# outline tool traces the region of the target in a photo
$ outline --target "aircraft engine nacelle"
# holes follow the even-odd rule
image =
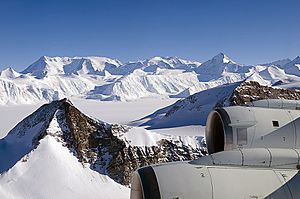
[[[254,102],[249,106],[235,106],[219,108],[211,112],[208,117],[206,127],[206,133],[205,133],[208,152],[211,154],[217,152],[235,149],[238,148],[266,148],[270,147],[275,148],[300,148],[300,106],[299,101],[289,100],[260,100]]]
[[[242,198],[249,199],[287,199],[300,198],[300,109],[299,101],[277,100],[261,100],[252,103],[251,106],[237,106],[218,108],[211,112],[208,117],[206,129],[206,141],[209,155],[189,162],[178,162],[155,165],[139,168],[133,175],[131,186],[131,199],[238,199]]]
[[[258,149],[239,149],[231,151],[225,151],[203,157],[190,162],[177,162],[143,167],[137,170],[133,175],[131,187],[131,199],[227,199],[260,199],[264,198],[269,199],[291,199],[300,197],[300,175],[297,170],[300,150],[286,149],[270,149],[260,148]]]

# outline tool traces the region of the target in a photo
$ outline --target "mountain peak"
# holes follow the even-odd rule
[[[43,62],[50,61],[54,61],[52,60],[58,57],[52,57],[44,55],[40,57],[37,61],[38,62]]]
[[[300,56],[298,56],[293,60],[297,60],[298,61],[299,60],[300,62]]]
[[[211,59],[214,60],[215,60],[222,63],[236,63],[230,59],[227,55],[221,52],[221,53],[218,54]]]
[[[74,149],[80,160],[84,162],[82,148],[87,147],[86,145],[90,143],[87,140],[90,136],[95,134],[95,129],[97,129],[103,133],[103,136],[107,136],[106,124],[98,120],[95,120],[90,118],[81,112],[66,98],[60,100],[54,101],[48,104],[45,104],[39,108],[33,113],[17,124],[8,134],[4,139],[0,140],[0,148],[3,143],[11,147],[12,151],[15,155],[15,159],[12,159],[6,163],[0,162],[0,173],[6,170],[13,165],[23,156],[28,153],[33,149],[39,146],[40,142],[47,136],[54,137],[58,141],[66,144]],[[15,145],[21,146],[15,151],[14,148]],[[79,149],[76,147],[82,147]]]
[[[42,60],[46,60],[50,57],[44,55],[39,58]]]
[[[296,64],[300,64],[300,56],[297,56],[296,58],[289,62],[290,63],[285,64],[285,67],[290,67]]]
[[[6,68],[0,72],[8,71],[11,72],[15,72],[13,68],[11,67],[7,67],[9,68]]]
[[[284,71],[286,74],[299,76],[300,74],[299,72],[300,58],[298,55],[296,58],[282,66],[281,68],[285,70]]]
[[[215,56],[211,59],[205,62],[198,67],[195,71],[196,73],[200,74],[200,81],[207,81],[216,80],[223,76],[225,73],[225,75],[229,73],[237,73],[244,74],[248,72],[249,72],[249,67],[251,66],[245,67],[244,67],[231,60],[228,56],[223,53],[219,53],[219,54]]]
[[[20,76],[20,74],[13,69],[14,68],[9,67],[7,68],[2,71],[0,71],[0,77],[9,79],[13,79]]]
[[[178,57],[172,56],[155,56],[146,61],[151,62],[157,62],[161,61],[166,62],[173,61],[177,61],[179,60]]]
[[[64,98],[59,100],[55,100],[47,104],[45,104],[35,111],[34,113],[27,117],[23,120],[25,122],[19,124],[8,133],[8,139],[10,139],[10,137],[14,137],[10,140],[14,141],[20,139],[24,136],[28,137],[26,136],[32,137],[32,139],[25,139],[26,141],[31,140],[33,140],[33,137],[37,136],[34,131],[29,131],[29,130],[42,122],[46,124],[41,127],[46,129],[50,121],[52,120],[54,113],[60,109],[65,109],[66,106],[73,106],[72,102],[66,98]],[[27,143],[29,145],[33,143]]]

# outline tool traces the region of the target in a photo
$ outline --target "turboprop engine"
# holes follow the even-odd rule
[[[259,100],[245,106],[237,106],[218,108],[212,111],[208,116],[205,135],[209,155],[190,162],[175,162],[149,166],[140,168],[133,174],[131,186],[131,199],[251,199],[259,199],[263,198],[274,199],[293,199],[300,198],[300,174],[297,173],[300,168],[300,102],[291,100]]]

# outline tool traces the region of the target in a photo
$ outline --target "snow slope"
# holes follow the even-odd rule
[[[229,100],[232,95],[233,91],[239,86],[240,86],[241,82],[229,84],[227,85],[223,85],[200,92],[178,101],[172,105],[161,109],[135,122],[142,123],[141,126],[147,126],[151,129],[156,129],[177,127],[193,125],[199,125],[206,126],[206,120],[208,115],[215,107],[229,104]]]
[[[119,79],[115,82],[101,86],[95,87],[95,89],[88,93],[87,98],[93,99],[108,100],[118,100],[122,101],[131,100],[153,96],[157,96],[159,95],[166,96],[178,93],[186,88],[191,87],[199,82],[196,74],[192,73],[182,73],[174,75],[172,74],[159,75],[145,74],[137,74],[133,73],[123,77]]]
[[[181,143],[185,146],[189,146],[193,148],[201,148],[204,146],[203,141],[204,143],[203,137],[204,139],[203,133],[199,132],[195,135],[185,135],[183,134],[179,135],[167,133],[159,133],[155,131],[151,131],[143,128],[141,127],[136,127],[132,128],[122,136],[120,138],[124,140],[130,146],[138,146],[142,147],[147,146],[158,146],[159,141],[164,140],[162,139],[168,140],[173,142],[171,143]]]
[[[129,188],[123,186],[115,182],[107,176],[99,174],[99,173],[83,166],[71,152],[54,138],[48,135],[41,142],[37,148],[17,163],[12,169],[0,175],[0,198],[11,199],[27,199],[66,198],[80,199],[85,198],[89,199],[96,198],[102,199],[129,198]]]

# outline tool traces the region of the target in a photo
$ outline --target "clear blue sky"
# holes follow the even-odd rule
[[[288,57],[293,58],[300,54],[300,1],[294,0],[135,0],[79,0],[0,0],[0,68],[11,66],[20,71],[43,55],[54,56],[77,56],[96,55],[117,58],[124,62],[134,60],[151,57],[156,55],[169,56],[176,56],[184,58],[205,61],[218,53],[223,52],[238,62],[246,64],[262,63]]]

